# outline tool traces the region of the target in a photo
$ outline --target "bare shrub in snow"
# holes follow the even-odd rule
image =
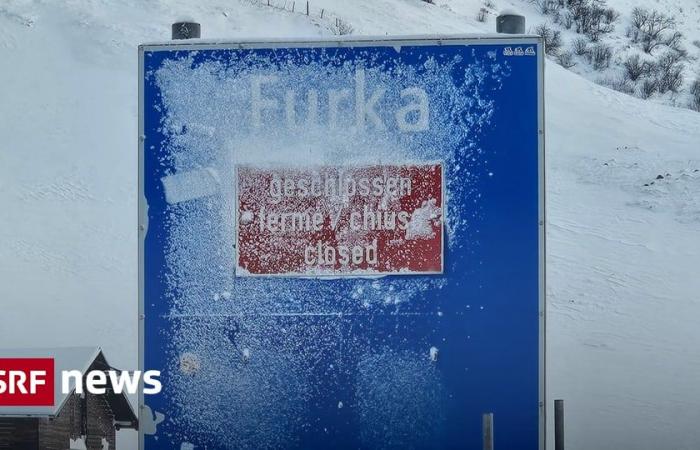
[[[683,38],[682,33],[678,32],[673,32],[663,43],[670,49],[674,51],[684,58],[687,58],[688,54],[686,49],[682,46]]]
[[[576,32],[582,34],[586,35],[594,42],[598,41],[602,35],[614,31],[614,22],[618,19],[619,15],[616,11],[606,6],[605,0],[568,0],[568,6],[573,15],[573,20],[576,25]]]
[[[572,45],[572,51],[577,55],[582,56],[588,53],[588,46],[589,42],[587,38],[583,37],[580,37],[573,40]]]
[[[624,76],[609,78],[602,80],[601,84],[609,87],[617,91],[632,95],[635,93],[635,87],[633,83],[629,79]]]
[[[671,51],[667,51],[657,59],[653,66],[654,75],[658,92],[663,93],[670,91],[675,93],[679,90],[683,83],[683,73],[684,65],[682,62],[682,57],[675,52]]]
[[[554,23],[559,24],[561,20],[561,12],[558,8],[558,10],[553,11],[550,15]]]
[[[567,29],[571,29],[575,24],[575,31],[580,34],[585,34],[593,41],[598,41],[601,35],[614,31],[614,23],[619,19],[619,13],[614,9],[607,7],[606,0],[534,0],[541,13],[551,16],[554,23],[560,24]]]
[[[651,54],[657,48],[663,46],[667,46],[673,49],[680,49],[680,45],[682,38],[682,34],[675,30],[676,23],[675,19],[655,10],[648,10],[644,8],[636,7],[632,10],[631,25],[627,33],[633,42],[640,44],[644,52]]]
[[[563,67],[568,69],[569,68],[573,67],[576,63],[574,62],[573,53],[570,51],[565,51],[560,53],[557,57],[557,62]]]
[[[639,55],[633,55],[624,60],[623,66],[625,70],[625,74],[628,79],[632,81],[637,81],[640,77],[644,76],[648,76],[652,73],[652,68],[650,64],[646,61],[642,61]]]
[[[486,22],[488,15],[488,11],[486,8],[482,7],[477,14],[476,18],[478,22]]]
[[[649,20],[650,11],[644,8],[634,7],[631,13],[631,26],[627,32],[628,36],[634,39],[639,37],[633,34],[636,32],[640,32]]]
[[[491,9],[495,9],[496,5],[494,1],[492,0],[485,0],[484,5],[486,8]]]
[[[650,98],[657,90],[656,82],[655,79],[644,79],[640,86],[640,92],[639,94],[641,98],[646,99]]]
[[[700,48],[700,40],[694,40],[692,43],[695,47]]]
[[[347,22],[340,18],[336,18],[334,27],[332,30],[333,33],[337,35],[347,35],[351,34],[354,30],[352,26]]]
[[[570,11],[565,11],[559,15],[559,23],[567,29],[571,29],[574,23],[574,16],[572,12]]]
[[[610,61],[612,57],[612,51],[611,47],[603,43],[597,43],[592,46],[587,54],[589,61],[592,65],[594,69],[601,70],[609,67]]]
[[[593,41],[597,41],[601,35],[611,33],[615,27],[615,23],[619,17],[619,13],[612,8],[600,7],[595,7],[592,9],[594,16],[595,14],[593,25],[587,34]]]
[[[689,103],[690,108],[696,111],[700,112],[700,75],[692,84],[690,88],[690,93],[691,97],[690,104]]]
[[[611,8],[604,8],[602,12],[603,16],[603,23],[608,24],[613,24],[619,19],[620,13],[615,10]]]
[[[559,11],[562,5],[558,0],[537,0],[537,5],[541,13],[547,15],[555,13]]]
[[[561,48],[561,34],[559,30],[554,30],[546,24],[540,24],[535,29],[535,33],[543,38],[545,46],[545,54],[554,56],[558,54]]]

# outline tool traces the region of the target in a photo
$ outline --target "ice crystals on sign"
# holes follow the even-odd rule
[[[304,169],[290,167],[273,169],[245,166],[238,167],[238,218],[237,273],[259,275],[354,275],[368,273],[440,273],[442,269],[442,164],[407,165],[402,166],[328,166]]]
[[[350,107],[352,108],[355,130],[362,131],[370,126],[378,130],[386,130],[388,121],[394,121],[397,129],[404,132],[415,132],[424,131],[429,128],[429,99],[425,89],[415,86],[405,88],[399,92],[401,103],[393,106],[393,111],[381,110],[386,91],[386,87],[378,86],[371,91],[367,91],[365,71],[361,66],[355,71],[353,88],[330,89],[323,93],[316,89],[308,89],[304,95],[290,88],[277,96],[270,92],[280,80],[276,75],[259,75],[251,77],[250,83],[251,101],[251,114],[253,126],[257,128],[265,125],[265,113],[277,113],[283,116],[287,127],[294,127],[298,125],[298,103],[304,102],[306,106],[305,118],[307,125],[321,123],[332,129],[349,125],[340,121],[341,113]]]

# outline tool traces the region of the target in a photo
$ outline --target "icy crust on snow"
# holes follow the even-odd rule
[[[589,184],[601,184],[619,187],[630,194],[633,200],[629,201],[629,205],[651,211],[670,213],[678,222],[686,224],[700,224],[700,198],[697,194],[700,189],[700,159],[690,159],[683,161],[669,161],[663,151],[633,145],[616,147],[614,152],[606,158],[594,157],[580,158],[573,167],[581,182]]]
[[[166,279],[171,318],[177,325],[165,339],[170,343],[168,377],[172,408],[167,414],[180,435],[171,439],[193,442],[198,436],[213,445],[240,448],[271,448],[289,446],[298,430],[315,425],[305,422],[303,407],[317,393],[319,376],[327,386],[340,385],[340,379],[355,378],[355,399],[337,399],[360,416],[369,440],[376,441],[385,433],[428,433],[433,423],[420,423],[419,416],[441,417],[442,409],[433,390],[440,390],[439,378],[418,348],[400,355],[398,370],[410,371],[424,388],[421,408],[411,407],[402,412],[406,427],[383,427],[375,421],[399,419],[387,398],[400,385],[380,384],[381,366],[372,362],[372,352],[363,341],[343,342],[343,327],[351,326],[345,317],[382,315],[420,309],[420,305],[430,301],[428,293],[444,287],[447,279],[441,276],[391,277],[377,279],[347,278],[333,280],[235,277],[235,167],[240,164],[281,166],[443,163],[445,184],[445,237],[448,248],[473,245],[471,222],[479,215],[479,196],[473,185],[478,173],[488,173],[475,137],[488,124],[494,107],[483,87],[509,75],[508,65],[491,54],[471,52],[468,66],[458,55],[440,61],[420,56],[418,63],[389,65],[369,51],[351,60],[339,54],[308,50],[265,53],[219,51],[216,59],[201,58],[197,51],[179,52],[163,62],[159,69],[148,74],[161,90],[162,130],[166,138],[159,152],[168,177],[201,171],[218,182],[219,193],[211,195],[211,181],[197,187],[207,195],[197,198],[168,185],[169,197],[184,200],[169,203],[167,220]],[[417,86],[425,89],[429,100],[429,128],[419,132],[397,132],[393,112],[407,101],[401,97],[402,90]],[[367,99],[378,89],[385,90],[376,107],[387,126],[380,130],[369,121],[360,131],[352,109],[359,71],[361,70]],[[255,77],[277,75],[280,81],[263,84],[263,97],[279,99],[280,108],[262,110],[255,128],[251,102],[251,82]],[[339,109],[338,126],[331,128],[325,118],[329,111],[325,96],[328,89],[350,89],[349,107]],[[318,122],[308,121],[308,89],[318,90]],[[352,354],[364,363],[342,368],[328,360],[341,359]],[[414,237],[419,240],[428,231],[415,220]],[[291,109],[283,104],[290,90],[297,102]],[[436,213],[434,205],[424,205],[427,219]],[[399,443],[400,436],[384,436]]]

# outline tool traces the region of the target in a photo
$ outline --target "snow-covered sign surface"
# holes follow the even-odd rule
[[[440,164],[426,165],[406,165],[402,166],[381,165],[358,167],[329,166],[312,169],[285,168],[281,169],[258,168],[246,166],[237,169],[237,244],[238,256],[237,275],[334,275],[442,273],[442,169]]]
[[[495,443],[499,448],[542,449],[544,433],[543,336],[543,188],[542,51],[535,37],[447,37],[288,42],[186,43],[142,46],[140,54],[141,222],[141,368],[162,370],[164,387],[160,394],[143,398],[142,423],[153,422],[140,437],[145,449],[203,448],[480,448],[482,412],[493,412],[496,424]]]

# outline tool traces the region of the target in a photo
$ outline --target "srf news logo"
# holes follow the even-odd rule
[[[0,406],[54,406],[55,380],[55,363],[54,358],[0,358]],[[77,370],[65,370],[60,373],[61,381],[61,390],[64,394],[68,394],[74,390],[78,394],[82,394],[86,390],[90,393],[98,395],[107,393],[108,385],[114,393],[120,394],[124,392],[134,394],[138,392],[141,375],[140,371],[133,372],[110,370],[93,370],[84,374]],[[158,379],[161,372],[152,370],[143,372],[143,394],[158,394],[163,387]]]
[[[54,406],[54,378],[55,374],[53,358],[0,358],[0,406]]]

